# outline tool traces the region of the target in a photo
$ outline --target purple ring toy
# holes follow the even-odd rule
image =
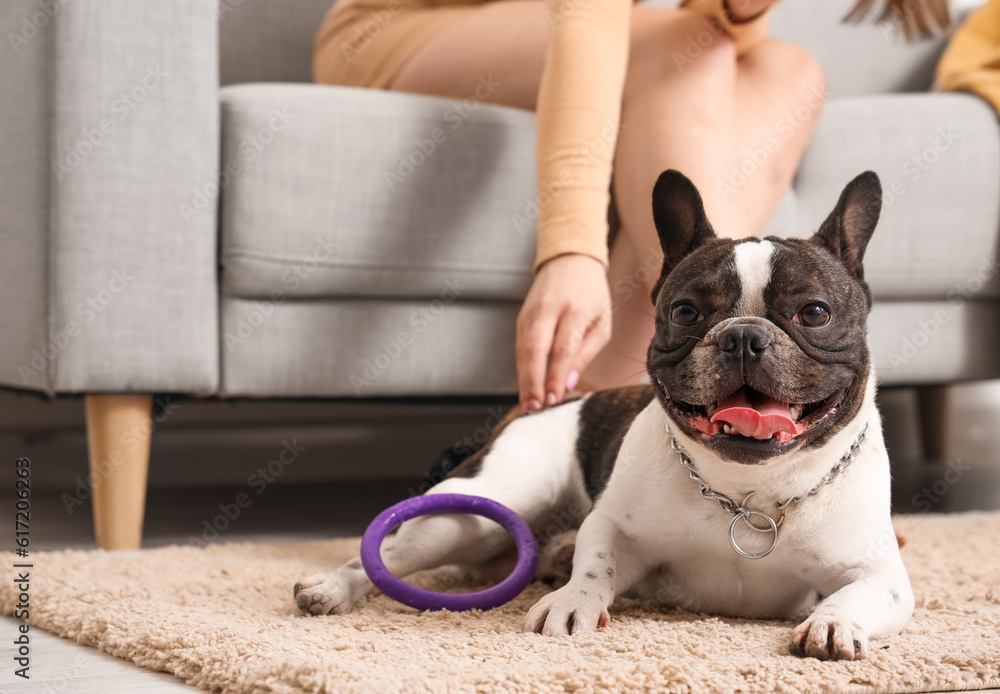
[[[367,528],[362,539],[360,554],[363,566],[372,583],[386,595],[408,606],[423,610],[436,610],[465,611],[473,609],[487,610],[505,604],[517,596],[533,579],[538,560],[536,546],[532,530],[522,518],[506,506],[485,497],[444,493],[425,495],[411,498],[390,507],[378,515]],[[489,518],[504,527],[514,538],[518,551],[518,558],[512,573],[496,586],[474,593],[454,594],[436,592],[416,587],[394,576],[383,563],[380,552],[382,542],[391,530],[412,518],[432,514],[473,514]]]

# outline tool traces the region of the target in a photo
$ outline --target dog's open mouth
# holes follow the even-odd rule
[[[762,441],[777,439],[778,443],[787,443],[835,414],[839,407],[844,394],[842,390],[821,401],[810,403],[791,403],[780,401],[744,385],[735,392],[708,406],[691,405],[674,400],[670,402],[688,422],[693,429],[699,431],[705,439],[717,436],[729,436]]]

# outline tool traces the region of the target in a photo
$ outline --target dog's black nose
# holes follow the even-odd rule
[[[733,357],[749,360],[758,359],[763,352],[770,346],[771,340],[766,331],[758,325],[736,323],[722,331],[718,341],[719,350]]]

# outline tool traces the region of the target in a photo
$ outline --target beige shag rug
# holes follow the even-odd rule
[[[974,689],[1000,685],[1000,514],[972,513],[959,515],[899,517],[910,538],[903,552],[918,600],[915,616],[902,635],[873,641],[871,659],[859,662],[826,662],[792,657],[785,652],[792,623],[726,619],[680,612],[650,610],[626,599],[616,602],[608,629],[558,640],[519,632],[525,612],[548,588],[534,583],[513,604],[485,613],[419,613],[381,596],[371,598],[348,616],[301,617],[291,597],[295,580],[348,559],[358,547],[357,539],[287,544],[230,544],[201,549],[181,546],[127,553],[66,551],[37,554],[31,580],[31,624],[149,668],[170,672],[193,685],[219,692],[325,692],[343,694],[358,692],[548,692],[905,692]],[[10,580],[0,583],[0,608],[11,614],[17,597]],[[421,579],[440,586],[443,573]],[[15,559],[8,553],[3,560],[8,567]]]

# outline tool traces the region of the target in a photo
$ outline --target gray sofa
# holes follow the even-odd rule
[[[447,396],[514,393],[514,317],[530,281],[534,247],[534,114],[488,104],[310,84],[310,42],[329,0],[164,0],[11,0],[0,7],[5,57],[0,63],[0,123],[4,144],[0,178],[0,385],[52,394],[82,393],[94,398],[166,392],[232,398]],[[927,93],[943,40],[903,46],[880,27],[839,25],[850,2],[787,0],[777,10],[772,34],[808,46],[827,70],[831,97],[792,187],[768,226],[768,233],[803,236],[815,229],[849,179],[866,168],[879,172],[887,193],[885,209],[865,265],[876,301],[871,323],[871,344],[882,383],[927,385],[1000,376],[1000,282],[995,273],[1000,209],[1000,131],[994,111],[972,95]],[[109,484],[95,503],[122,524],[114,494],[142,494],[139,480],[123,491]],[[442,142],[429,139],[436,127],[446,132]],[[108,451],[91,446],[92,463]],[[103,539],[107,547],[138,542]]]

